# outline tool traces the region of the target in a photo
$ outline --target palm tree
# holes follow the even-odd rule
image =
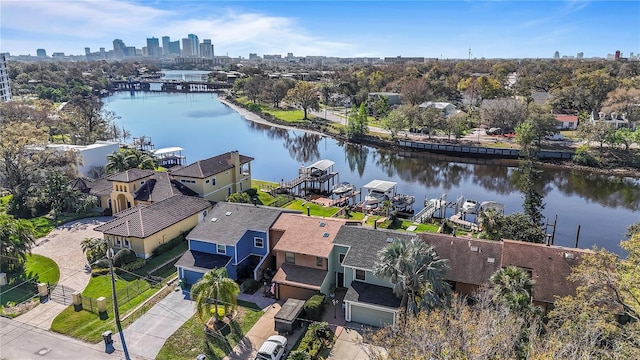
[[[481,236],[483,238],[493,240],[500,240],[503,223],[503,217],[497,209],[493,208],[488,208],[485,210],[481,211],[478,216],[478,220],[482,231]]]
[[[148,154],[142,151],[136,149],[130,150],[125,158],[125,162],[128,170],[133,168],[153,170],[156,168],[156,163],[154,158]]]
[[[521,313],[525,313],[532,309],[532,294],[534,283],[529,274],[524,270],[514,266],[510,266],[499,270],[491,276],[490,281],[493,287],[493,298],[496,303],[504,304],[513,311]]]
[[[105,256],[108,246],[108,242],[103,238],[85,238],[81,243],[81,248],[90,264],[96,261]]]
[[[394,286],[394,293],[401,298],[401,305],[405,310],[406,314],[410,313],[416,315],[423,308],[435,308],[443,305],[447,302],[450,289],[449,285],[443,280],[443,276],[448,267],[445,259],[440,259],[433,248],[416,237],[409,240],[403,239],[397,239],[378,254],[379,259],[374,270],[375,275],[389,280]]]
[[[218,303],[223,301],[226,309],[230,303],[234,309],[237,303],[236,297],[240,291],[238,284],[227,276],[226,268],[218,268],[209,271],[203,275],[203,277],[194,284],[191,289],[191,299],[195,298],[196,306],[196,313],[201,320],[205,323],[211,318],[211,301],[213,300],[215,308],[215,313],[216,321],[219,321]]]
[[[21,267],[35,242],[33,225],[29,221],[21,219],[15,219],[12,215],[0,214],[0,267],[2,272],[13,272]]]
[[[111,154],[107,155],[107,163],[105,167],[105,170],[108,174],[117,173],[127,170],[127,162],[125,159],[127,155],[124,151],[120,150],[116,150]]]

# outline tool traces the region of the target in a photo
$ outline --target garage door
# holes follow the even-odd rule
[[[381,327],[393,324],[394,313],[371,308],[363,307],[352,304],[351,307],[351,321],[354,322]]]
[[[295,287],[282,284],[278,284],[279,288],[278,299],[285,300],[291,298],[306,300],[318,292],[315,290],[307,289]]]

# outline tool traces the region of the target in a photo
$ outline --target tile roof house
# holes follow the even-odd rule
[[[155,248],[190,230],[203,220],[207,213],[212,207],[212,203],[207,200],[195,197],[180,195],[174,195],[161,201],[155,202],[149,205],[141,204],[135,206],[117,214],[114,219],[95,228],[96,231],[102,232],[105,239],[109,241],[109,246],[116,248],[130,248],[141,258],[149,258]]]
[[[333,248],[333,241],[341,227],[346,224],[346,220],[314,217],[301,214],[289,214],[281,214],[271,228],[272,238],[275,244],[272,254],[275,258],[277,272],[272,280],[275,285],[273,288],[276,299],[284,299],[293,298],[305,300],[319,292],[329,294],[333,280],[329,275],[328,267],[329,257]]]
[[[245,155],[241,155],[236,151],[231,151],[217,156],[195,162],[189,165],[171,168],[169,171],[171,178],[177,181],[190,189],[203,198],[214,201],[224,201],[231,193],[241,192],[251,188],[251,168],[250,164],[254,159]]]
[[[286,210],[275,208],[246,204],[221,202],[216,204],[204,220],[195,227],[186,237],[189,245],[189,249],[176,265],[179,277],[187,287],[194,284],[203,274],[224,262],[223,258],[228,260],[224,265],[230,278],[234,279],[243,278],[251,278],[257,280],[262,279],[261,266],[267,256],[272,245],[269,236],[269,230],[280,214]],[[201,265],[210,263],[211,267]]]

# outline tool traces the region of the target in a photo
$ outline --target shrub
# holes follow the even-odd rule
[[[579,147],[578,147],[575,153],[573,158],[573,162],[579,165],[589,166],[593,166],[597,165],[597,162],[595,158],[591,155],[589,151],[589,147],[584,145]]]
[[[294,350],[296,351],[292,351],[287,359],[292,360],[311,360],[311,356],[307,353],[303,351],[299,350]]]
[[[325,294],[316,294],[306,301],[304,305],[305,317],[310,320],[317,321],[321,320],[324,311],[324,307],[323,303],[325,298]]]
[[[92,266],[94,268],[109,268],[110,265],[108,260],[104,258],[94,262]]]
[[[113,262],[114,266],[120,267],[120,266],[133,262],[137,260],[137,257],[134,251],[130,249],[121,249],[114,255]]]
[[[257,104],[251,103],[252,104],[248,104],[247,108],[249,111],[256,112],[260,113],[261,111],[261,106]]]
[[[141,258],[137,258],[134,261],[120,266],[118,268],[126,271],[134,271],[139,269],[145,266],[146,262],[146,260]]]
[[[91,270],[91,275],[92,277],[109,274],[110,270],[109,268],[95,268]]]
[[[301,340],[297,350],[298,351],[308,354],[311,359],[315,359],[323,348],[326,341],[331,338],[331,331],[327,322],[312,322],[307,329],[304,336]]]
[[[179,244],[184,241],[185,241],[185,239],[183,235],[179,235],[179,236],[173,239],[166,243],[162,244],[153,250],[152,255],[155,256],[165,253],[172,249]]]

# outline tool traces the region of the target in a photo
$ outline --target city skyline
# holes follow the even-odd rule
[[[436,58],[468,58],[470,48],[472,58],[551,58],[557,50],[562,55],[576,56],[581,51],[585,57],[603,57],[619,49],[626,55],[640,50],[640,2],[630,1],[492,1],[484,2],[452,1],[365,2],[309,1],[234,1],[230,2],[122,1],[10,1],[1,2],[0,51],[18,55],[36,54],[36,49],[43,48],[49,53],[62,52],[68,55],[83,54],[86,46],[97,52],[100,47],[112,50],[113,39],[121,39],[129,46],[143,49],[148,38],[170,36],[172,41],[183,39],[189,34],[212,40],[217,55],[248,58],[249,53],[306,56],[368,57],[413,56]]]

